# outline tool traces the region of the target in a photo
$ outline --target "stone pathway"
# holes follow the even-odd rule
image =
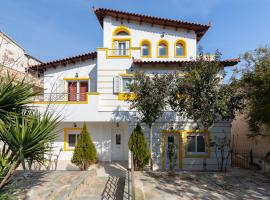
[[[126,179],[127,171],[124,167],[117,163],[101,163],[87,171],[54,171],[46,172],[44,171],[34,172],[27,176],[22,173],[18,173],[16,179],[9,187],[13,188],[12,193],[20,199],[35,200],[94,200],[98,199],[111,200],[122,200],[126,195],[127,189],[126,191],[127,184],[125,180]]]
[[[228,173],[212,172],[181,172],[174,176],[169,176],[168,174],[162,173],[136,172],[135,175],[136,195],[137,193],[136,199],[155,200],[187,200],[202,199],[213,200],[220,199],[224,200],[245,199],[249,200],[254,199],[270,199],[270,178],[269,174],[267,175],[246,170],[235,169]]]

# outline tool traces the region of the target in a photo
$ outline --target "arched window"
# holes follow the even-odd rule
[[[120,26],[116,28],[113,32],[113,36],[130,36],[131,35],[130,31],[127,27],[123,26]]]
[[[175,43],[175,57],[186,57],[186,42],[183,40],[177,40]]]
[[[148,40],[143,40],[140,45],[141,47],[141,56],[144,57],[151,57],[151,42]]]
[[[169,54],[168,49],[169,49],[168,42],[166,40],[162,40],[158,42],[157,51],[157,55],[158,53],[157,57],[168,57]]]
[[[125,31],[120,31],[115,35],[120,36],[125,36],[130,35]]]

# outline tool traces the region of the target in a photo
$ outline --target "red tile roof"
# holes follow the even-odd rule
[[[90,52],[88,53],[79,55],[66,58],[52,61],[33,66],[29,67],[33,70],[42,71],[47,68],[54,67],[61,65],[66,65],[72,63],[74,63],[91,59],[93,59],[97,58],[97,52]]]
[[[103,27],[103,20],[105,16],[109,16],[114,17],[120,19],[132,20],[137,21],[141,23],[143,22],[151,24],[155,24],[166,27],[182,28],[195,31],[197,35],[198,42],[210,27],[210,24],[207,25],[205,24],[194,23],[171,19],[164,18],[145,15],[116,10],[104,8],[93,8],[94,11],[102,27]]]
[[[134,59],[133,62],[135,64],[141,65],[154,64],[176,64],[181,65],[185,64],[197,62],[194,60],[187,61],[179,60],[148,60]],[[235,58],[231,59],[221,60],[220,63],[225,66],[233,66],[239,63],[240,61],[240,59],[238,58]],[[211,62],[210,60],[209,62]]]

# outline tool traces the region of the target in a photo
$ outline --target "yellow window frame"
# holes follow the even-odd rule
[[[169,43],[166,39],[162,39],[158,41],[157,46],[157,58],[168,58],[169,56]],[[161,44],[165,44],[166,48],[166,55],[162,56],[160,56],[159,51],[159,47]]]
[[[175,42],[174,47],[174,57],[177,58],[186,58],[187,56],[187,48],[186,41],[183,39],[179,39]],[[177,55],[177,45],[180,44],[183,46],[183,55],[180,55],[182,56]]]
[[[146,39],[145,39],[140,42],[141,56],[143,58],[151,58],[152,56],[152,45],[150,40]],[[146,43],[149,47],[149,55],[148,56],[144,56],[142,53],[142,46],[145,45]]]
[[[64,151],[74,151],[74,148],[69,148],[68,145],[68,131],[80,131],[81,133],[82,129],[83,128],[64,128]]]
[[[117,36],[118,33],[122,31],[127,33],[129,37],[130,35],[131,37],[131,31],[125,26],[121,25],[121,26],[116,27],[114,30],[112,35],[115,36]]]
[[[185,130],[184,133],[184,144],[185,154],[185,158],[210,158],[211,156],[211,152],[210,139],[211,141],[210,135],[211,137],[210,131],[206,130]],[[188,153],[187,138],[189,134],[205,134],[206,136],[206,141],[205,139],[206,145],[206,153],[204,154],[199,154],[193,153],[195,154],[190,154]]]

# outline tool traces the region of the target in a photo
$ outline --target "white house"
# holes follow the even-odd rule
[[[134,70],[141,70],[149,74],[154,73],[168,73],[176,71],[183,71],[182,65],[186,62],[195,62],[197,48],[197,44],[207,31],[211,25],[206,25],[143,15],[102,8],[97,8],[94,12],[103,29],[103,46],[98,48],[94,52],[41,64],[31,67],[44,76],[44,95],[33,104],[41,110],[48,109],[62,116],[63,120],[59,128],[59,139],[54,143],[56,155],[62,148],[59,158],[58,169],[68,169],[72,167],[70,162],[77,139],[84,121],[86,122],[95,144],[101,161],[129,161],[128,141],[129,136],[137,122],[136,111],[129,110],[129,105],[125,100],[129,91],[127,85],[132,80]],[[154,125],[153,138],[153,156],[155,169],[164,170],[168,169],[167,154],[168,141],[176,144],[178,149],[177,167],[181,170],[199,170],[205,168],[210,169],[217,169],[217,162],[214,150],[211,145],[219,136],[230,135],[230,122],[220,122],[215,124],[208,133],[202,130],[195,130],[197,126],[191,121],[182,121],[176,117],[175,113],[167,111],[161,119]],[[239,58],[221,61],[224,67],[238,64]],[[145,127],[146,136],[148,140],[148,129]]]

